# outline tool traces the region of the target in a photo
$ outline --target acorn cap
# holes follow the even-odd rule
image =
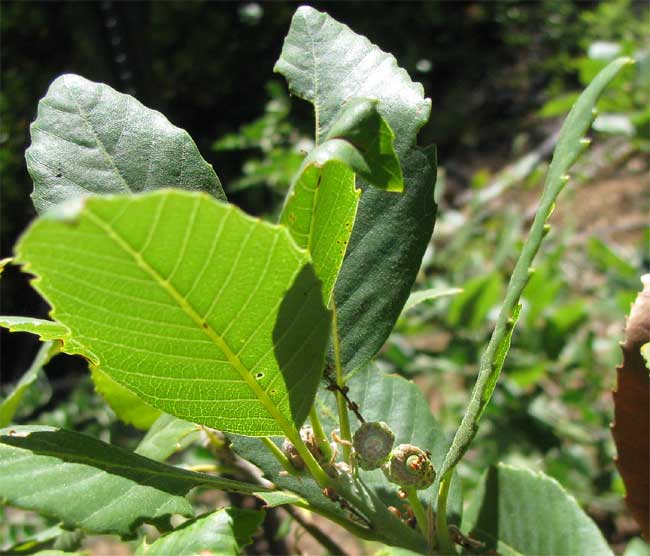
[[[384,473],[389,481],[402,487],[408,488],[410,487],[420,490],[425,489],[430,486],[434,482],[436,474],[428,454],[416,446],[408,444],[401,444],[392,451],[388,462],[383,468]]]
[[[387,462],[394,442],[395,436],[393,432],[387,424],[383,422],[365,422],[358,428],[353,437],[353,442],[355,462],[363,469],[368,470],[377,469]]]

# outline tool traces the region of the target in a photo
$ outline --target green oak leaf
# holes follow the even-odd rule
[[[114,533],[128,536],[141,521],[154,522],[171,514],[192,515],[193,511],[185,496],[190,489],[200,486],[250,494],[264,489],[259,486],[188,471],[157,462],[82,434],[44,426],[17,426],[0,431],[0,498],[12,505],[31,510],[62,520],[67,527],[77,527],[92,533]]]
[[[34,182],[33,203],[39,212],[71,199],[90,194],[127,194],[168,187],[207,192],[216,197],[226,200],[219,180],[211,166],[202,158],[195,144],[187,132],[174,126],[160,113],[145,107],[133,97],[118,92],[105,84],[95,83],[77,75],[67,74],[59,77],[51,85],[46,95],[39,103],[37,118],[31,126],[32,143],[25,155],[29,172]]]
[[[91,366],[90,370],[92,379],[95,386],[96,391],[100,393],[119,419],[125,423],[130,424],[139,429],[148,430],[161,415],[161,411],[152,407],[141,399],[134,393],[115,380],[109,375],[96,366]]]
[[[136,556],[239,556],[244,548],[252,542],[252,538],[264,519],[264,511],[234,508],[228,507],[185,523],[171,532],[161,537],[151,544],[142,544],[136,552]]]
[[[432,231],[436,212],[433,196],[436,174],[435,149],[418,149],[416,142],[417,131],[429,118],[430,100],[424,98],[422,86],[411,81],[406,71],[398,67],[394,58],[325,13],[303,6],[295,14],[275,70],[286,77],[291,93],[314,104],[317,141],[324,142],[347,103],[356,97],[378,100],[377,110],[395,135],[394,146],[402,169],[405,193],[398,195],[367,186],[364,180],[357,180],[363,189],[350,242],[333,292],[337,310],[342,362],[347,373],[359,368],[375,355],[390,333],[409,295]]]
[[[427,289],[412,292],[409,296],[403,308],[402,314],[423,303],[441,298],[455,295],[463,292],[463,288],[443,287],[435,287]]]
[[[11,332],[24,332],[36,335],[44,342],[51,341],[56,341],[62,345],[60,351],[70,354],[77,354],[83,356],[92,362],[96,362],[96,356],[83,347],[70,336],[70,331],[64,324],[50,320],[20,316],[0,316],[0,327],[6,328]]]
[[[563,489],[557,481],[543,474],[499,463],[487,471],[475,492],[463,519],[462,530],[486,544],[486,550],[495,550],[500,554],[519,554],[525,556],[556,556],[562,554],[587,554],[595,556],[613,556],[610,549],[597,526],[582,510],[575,499]]]
[[[342,263],[353,227],[360,193],[355,187],[354,172],[377,187],[391,191],[402,191],[403,181],[400,165],[393,147],[394,134],[377,110],[377,101],[355,98],[346,103],[323,142],[309,153],[293,182],[280,217],[280,222],[288,227],[297,243],[311,253],[316,273],[323,283],[323,295],[325,303],[329,304],[332,290]]]
[[[19,407],[23,397],[30,387],[36,380],[44,367],[54,355],[55,355],[61,350],[59,344],[54,342],[45,342],[40,348],[33,362],[8,396],[0,402],[0,427],[5,427],[10,423]]]
[[[372,185],[384,190],[396,192],[403,191],[403,178],[398,158],[394,149],[395,135],[378,110],[378,100],[355,97],[347,100],[338,113],[322,143],[312,150],[305,161],[305,166],[312,162],[323,163],[328,160],[337,160],[344,163]]]
[[[62,324],[54,321],[29,317],[17,316],[0,316],[0,327],[6,328],[11,332],[27,332],[37,335],[42,341],[63,340],[70,335],[70,331]]]
[[[157,461],[163,461],[176,452],[183,449],[200,438],[200,426],[177,418],[167,414],[162,414],[151,427],[134,452]]]
[[[353,172],[345,164],[332,160],[323,164],[311,162],[303,167],[288,196],[280,218],[280,223],[286,226],[297,244],[310,252],[316,274],[323,283],[322,291],[324,303],[329,305],[333,288],[345,254],[354,223],[360,192],[355,189]]]
[[[166,190],[133,196],[88,197],[74,207],[50,212],[35,221],[16,246],[17,260],[38,277],[32,283],[53,308],[51,316],[69,329],[73,339],[95,358],[93,364],[155,408],[187,420],[231,432],[252,435],[282,434],[304,421],[313,402],[321,374],[325,347],[328,339],[330,316],[322,302],[320,281],[316,278],[307,253],[297,248],[286,229],[247,216],[238,209],[200,194]]]

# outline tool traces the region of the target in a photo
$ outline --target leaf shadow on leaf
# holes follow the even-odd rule
[[[476,524],[472,531],[470,532],[470,536],[477,538],[486,543],[486,549],[496,550],[497,546],[497,541],[500,537],[499,532],[499,475],[496,467],[489,467],[485,481],[485,492],[483,498],[483,503],[480,510]]]
[[[295,424],[299,426],[304,422],[313,403],[322,373],[325,349],[329,338],[330,311],[324,306],[322,298],[322,284],[316,275],[312,264],[307,264],[301,269],[290,288],[285,294],[281,303],[273,331],[274,354],[286,386],[291,415]],[[318,361],[318,367],[306,368],[305,361]],[[269,389],[269,396],[278,403],[274,389]]]

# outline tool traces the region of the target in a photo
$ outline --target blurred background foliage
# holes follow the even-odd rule
[[[394,55],[432,99],[432,118],[419,137],[422,144],[437,143],[440,166],[438,190],[439,220],[415,288],[462,287],[463,293],[418,305],[404,314],[380,357],[381,367],[416,380],[430,400],[432,409],[450,434],[458,423],[474,380],[478,358],[489,336],[497,308],[531,218],[559,124],[579,92],[606,62],[618,55],[632,55],[638,62],[619,77],[600,104],[593,147],[582,159],[552,221],[552,229],[524,298],[524,309],[504,373],[477,439],[460,472],[469,491],[487,465],[497,461],[524,462],[553,476],[579,498],[619,552],[639,532],[622,505],[623,486],[613,466],[614,449],[609,430],[612,412],[611,394],[624,317],[640,284],[639,276],[650,269],[650,184],[648,180],[650,144],[650,15],[647,3],[627,0],[502,2],[307,2],[331,14]],[[273,217],[305,153],[313,146],[311,107],[290,98],[283,81],[271,72],[296,5],[288,2],[101,2],[4,2],[2,6],[2,89],[0,93],[1,257],[9,256],[15,239],[35,215],[29,197],[32,187],[23,158],[38,100],[60,73],[75,72],[133,95],[191,133],[204,157],[215,166],[231,201],[250,212]],[[131,447],[139,433],[118,421],[98,397],[81,361],[59,355],[31,388],[18,420],[65,426]],[[1,385],[6,392],[30,364],[37,347],[28,335],[2,333]],[[46,316],[47,308],[11,267],[2,277],[2,313]],[[36,523],[6,524],[0,536],[15,540],[45,526],[35,517]],[[196,446],[179,461],[203,461],[210,456]]]

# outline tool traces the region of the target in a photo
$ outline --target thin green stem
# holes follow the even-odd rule
[[[297,470],[293,466],[289,460],[285,455],[277,446],[270,437],[263,437],[262,441],[276,459],[281,465],[285,471],[291,475],[298,476]]]
[[[290,430],[285,430],[285,433],[290,442],[292,442],[317,484],[322,488],[331,486],[332,480],[325,471],[306,446],[299,433],[294,429]]]
[[[333,346],[336,377],[336,383],[341,390],[345,385],[340,355],[340,342],[338,334],[337,313],[336,307],[332,302],[332,330]],[[341,391],[337,390],[336,395],[339,421],[340,437],[351,444],[352,439],[350,425],[346,401]],[[344,461],[349,464],[351,463],[351,452],[350,445],[344,443],[342,446],[342,456]]]
[[[324,431],[317,411],[315,405],[311,409],[309,415],[311,425],[320,450],[327,461],[332,460],[332,450],[327,437]]]
[[[436,533],[438,548],[442,554],[456,554],[454,546],[449,533],[446,510],[447,501],[453,470],[450,470],[441,480],[437,502],[436,525]]]
[[[411,508],[415,516],[417,524],[424,537],[428,539],[429,535],[429,527],[426,512],[418,496],[417,491],[413,488],[405,489],[403,489],[407,494],[407,498]]]

